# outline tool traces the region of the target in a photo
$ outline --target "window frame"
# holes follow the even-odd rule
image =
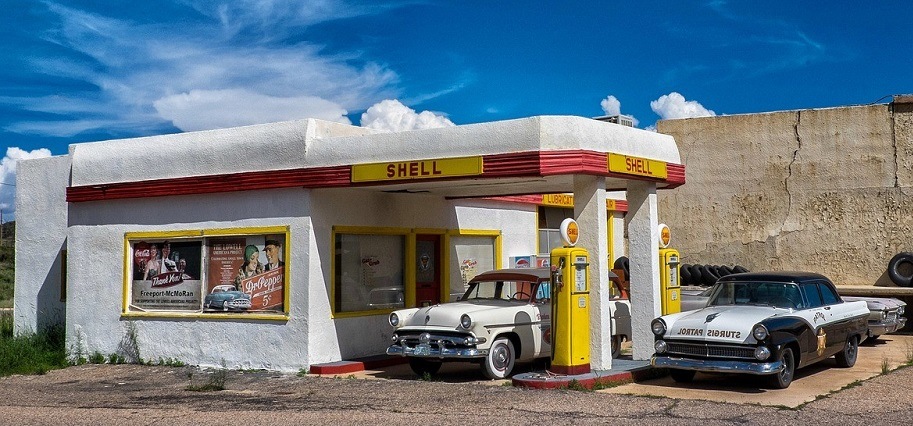
[[[289,226],[265,226],[257,227],[212,228],[171,231],[125,232],[123,242],[123,280],[121,317],[128,318],[190,318],[224,320],[262,320],[287,321],[290,315],[292,278],[291,269],[291,247],[292,234]],[[231,312],[221,313],[203,311],[202,304],[205,297],[208,278],[206,250],[209,246],[206,242],[210,239],[264,235],[279,235],[283,236],[282,258],[285,265],[283,289],[283,306],[281,311],[250,313]],[[201,277],[201,305],[199,311],[159,311],[155,310],[141,311],[131,310],[133,275],[133,261],[132,256],[133,244],[141,240],[155,240],[188,241],[199,240],[201,244]]]
[[[415,288],[416,266],[412,260],[416,255],[416,235],[434,234],[442,236],[440,249],[441,259],[441,276],[440,291],[441,303],[446,303],[445,294],[449,296],[452,270],[450,260],[453,255],[452,244],[452,237],[487,237],[492,238],[493,242],[494,269],[502,268],[502,232],[498,230],[472,229],[459,229],[449,230],[437,228],[413,228],[356,226],[334,225],[332,229],[330,239],[331,244],[329,279],[327,280],[330,312],[330,318],[352,318],[369,316],[386,315],[396,310],[415,307],[416,303]],[[401,235],[405,237],[404,270],[403,284],[404,288],[404,308],[387,308],[363,311],[343,312],[337,312],[335,304],[337,288],[336,239],[337,234],[384,235]]]

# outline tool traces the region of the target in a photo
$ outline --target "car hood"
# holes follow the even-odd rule
[[[462,301],[436,305],[420,308],[410,317],[405,320],[403,325],[407,327],[412,326],[425,326],[454,327],[459,325],[461,316],[468,313],[475,323],[482,316],[488,317],[487,313],[495,311],[500,316],[505,316],[512,319],[514,317],[510,314],[511,308],[521,309],[528,304],[499,300],[475,300],[471,301]]]
[[[865,297],[843,296],[842,298],[845,302],[860,301],[865,301],[869,310],[882,311],[880,310],[886,309],[891,310],[906,305],[906,303],[896,298],[885,298]]]
[[[790,312],[789,310],[764,306],[747,306],[743,305],[735,306],[713,306],[693,311],[684,312],[666,316],[661,318],[666,322],[667,331],[664,338],[733,343],[754,343],[757,341],[750,335],[754,325],[770,317]]]

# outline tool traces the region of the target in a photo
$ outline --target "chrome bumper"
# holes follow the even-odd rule
[[[868,335],[871,336],[877,335],[881,335],[894,332],[903,328],[906,324],[907,318],[903,317],[898,317],[896,321],[890,322],[870,322],[868,326]]]
[[[489,351],[486,349],[466,348],[462,349],[443,349],[427,348],[427,350],[417,350],[418,346],[412,348],[399,345],[392,345],[387,348],[386,353],[388,355],[406,356],[428,358],[441,358],[464,359],[483,358],[487,356]]]
[[[651,359],[651,365],[655,367],[661,367],[705,372],[728,373],[742,373],[760,375],[776,374],[783,370],[785,367],[781,361],[766,362],[762,363],[758,362],[727,360],[704,360],[654,355]]]

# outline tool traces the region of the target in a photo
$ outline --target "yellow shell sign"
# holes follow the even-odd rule
[[[663,224],[659,224],[658,229],[659,227],[659,231],[660,237],[659,244],[661,248],[666,248],[669,246],[671,239],[671,230],[667,225]]]
[[[353,165],[351,171],[351,182],[357,182],[407,180],[479,175],[483,173],[483,157],[461,157],[459,158],[450,158],[367,164]]]
[[[608,156],[608,170],[611,172],[625,174],[642,176],[660,179],[666,179],[668,176],[667,163],[638,157],[609,153]]]
[[[560,223],[559,231],[562,239],[566,246],[573,247],[577,242],[579,238],[579,228],[577,222],[572,219],[568,218]]]

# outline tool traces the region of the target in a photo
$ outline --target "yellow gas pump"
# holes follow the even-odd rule
[[[555,373],[573,375],[590,373],[590,340],[589,299],[588,252],[582,248],[572,247],[577,243],[578,231],[576,222],[571,219],[565,219],[560,228],[565,247],[553,249],[550,254],[552,273],[552,358],[550,370]]]
[[[664,224],[660,224],[660,248],[659,252],[660,270],[660,290],[662,315],[681,312],[680,273],[680,255],[678,251],[668,247],[671,240],[671,233],[668,226]]]

